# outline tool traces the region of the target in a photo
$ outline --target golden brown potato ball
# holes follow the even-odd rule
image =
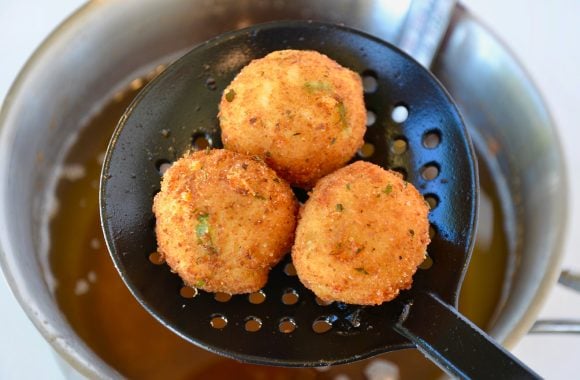
[[[259,159],[226,150],[208,150],[187,154],[173,164],[164,174],[161,185],[161,191],[155,196],[153,208],[156,218],[156,232],[159,252],[173,271],[179,274],[186,284],[212,292],[224,292],[233,294],[253,292],[263,287],[267,280],[269,270],[289,251],[293,241],[296,220],[297,202],[289,185]]]
[[[283,50],[271,53],[263,58],[254,60],[243,69],[224,91],[220,104],[219,118],[222,132],[222,140],[225,148],[251,155],[258,155],[282,177],[293,185],[309,188],[321,177],[343,166],[355,153],[362,144],[366,128],[366,115],[361,78],[358,74],[340,65],[326,56],[314,51]]]
[[[377,305],[395,298],[401,290],[410,288],[413,274],[425,258],[429,238],[428,205],[413,185],[404,181],[399,173],[385,170],[371,163],[359,161],[345,167],[321,179],[312,191],[309,199],[301,210],[292,255],[293,262],[300,280],[320,298],[325,301],[340,301],[353,304]]]

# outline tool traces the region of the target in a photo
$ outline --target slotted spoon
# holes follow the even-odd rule
[[[392,350],[416,347],[449,373],[463,378],[533,378],[537,376],[478,328],[459,314],[456,309],[458,295],[474,242],[477,214],[478,178],[474,151],[460,116],[450,97],[434,77],[411,58],[390,44],[363,33],[340,26],[311,22],[290,21],[259,25],[225,34],[198,46],[171,66],[140,93],[121,119],[109,146],[103,168],[101,184],[101,220],[108,247],[117,269],[134,296],[159,321],[185,339],[212,352],[252,363],[287,366],[319,366],[351,362]],[[156,249],[152,200],[160,186],[162,168],[203,140],[215,147],[221,147],[218,114],[218,104],[223,90],[244,65],[273,51],[287,48],[319,51],[362,75],[366,86],[365,103],[374,122],[368,126],[365,140],[375,151],[365,159],[403,173],[433,205],[429,216],[433,239],[427,250],[433,266],[416,272],[412,289],[403,293],[393,301],[373,308],[337,303],[322,306],[310,291],[303,287],[288,265],[289,257],[272,270],[267,285],[260,294],[228,297],[202,292],[193,297],[182,291],[183,283],[166,265],[157,265],[148,258]]]

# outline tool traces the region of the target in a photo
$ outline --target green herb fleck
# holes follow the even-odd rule
[[[409,229],[409,233],[412,237],[413,236],[415,235],[415,231],[413,229]]]
[[[361,267],[353,268],[356,269],[354,270],[362,274],[368,275],[369,274],[365,269]]]
[[[388,195],[392,193],[393,188],[391,184],[388,184],[385,188],[384,190],[383,188],[383,193],[387,194]]]
[[[347,183],[345,187],[346,187],[347,190],[351,190],[351,184],[349,183]]]
[[[311,92],[320,91],[328,91],[331,89],[331,85],[327,82],[321,81],[309,81],[304,83],[304,87],[305,87],[307,91]]]
[[[206,282],[204,280],[201,280],[197,281],[194,285],[195,288],[203,288],[205,286]]]
[[[198,223],[196,227],[196,234],[199,239],[200,239],[204,237],[209,233],[209,215],[207,214],[203,214],[198,216],[197,221],[198,219]]]
[[[338,205],[337,203],[335,207],[336,211],[341,212],[344,210],[344,209],[343,205],[339,203]]]
[[[355,250],[355,254],[359,254],[364,248],[365,247],[359,247]]]
[[[232,89],[230,89],[230,91],[226,93],[225,97],[228,102],[232,102],[234,99],[236,95],[235,91]]]
[[[255,193],[254,196],[254,198],[261,200],[267,200],[265,199],[267,198],[262,195],[258,193]]]
[[[338,111],[341,124],[342,124],[343,129],[347,129],[348,127],[348,125],[346,117],[346,109],[344,103],[343,104],[342,100],[339,100],[337,104]]]
[[[336,143],[336,138],[335,137],[331,139],[330,144],[331,145],[332,145]]]
[[[195,229],[196,235],[198,239],[197,243],[206,249],[212,254],[217,254],[218,252],[216,248],[213,244],[212,238],[210,233],[209,214],[206,213],[198,215],[197,219],[198,223]]]

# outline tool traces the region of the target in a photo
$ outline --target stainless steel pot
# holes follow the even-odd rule
[[[127,0],[91,2],[77,12],[51,35],[28,62],[7,97],[0,118],[0,212],[1,264],[12,289],[31,320],[62,357],[82,374],[92,377],[119,377],[118,373],[96,356],[74,332],[61,313],[51,293],[51,277],[47,263],[49,219],[59,167],[76,133],[90,115],[118,90],[159,63],[170,61],[192,46],[224,31],[275,19],[314,19],[340,23],[364,30],[390,42],[398,43],[409,5],[406,1],[335,0],[297,1],[257,0],[253,1],[195,0],[184,1]],[[510,347],[531,327],[547,294],[558,277],[563,225],[565,221],[566,185],[562,156],[552,122],[539,94],[521,67],[495,37],[463,8],[457,7],[454,13],[450,29],[431,68],[452,94],[471,129],[476,144],[489,160],[500,187],[512,260],[506,281],[505,293],[489,332]]]

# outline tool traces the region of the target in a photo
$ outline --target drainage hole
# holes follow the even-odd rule
[[[404,153],[408,150],[408,144],[405,138],[401,137],[394,139],[392,143],[391,144],[391,152],[396,155],[400,155]]]
[[[428,194],[424,196],[426,202],[431,210],[435,209],[438,205],[439,203],[439,201],[438,197],[434,194]]]
[[[265,293],[261,290],[260,291],[249,294],[248,299],[249,302],[253,304],[260,304],[264,302],[266,298],[266,297]]]
[[[366,121],[366,126],[369,127],[375,124],[376,120],[376,115],[373,111],[369,110],[367,110]]]
[[[293,318],[287,317],[285,317],[280,320],[278,327],[280,332],[287,334],[292,333],[297,327],[297,325]]]
[[[214,314],[211,316],[210,323],[211,327],[215,329],[222,329],[226,327],[228,323],[228,322],[227,318],[223,315],[219,314]]]
[[[437,231],[436,227],[432,224],[430,224],[429,229],[429,236],[432,241],[436,236],[437,235]]]
[[[160,265],[164,263],[164,259],[163,259],[162,255],[157,252],[152,252],[148,257],[150,262],[156,265]]]
[[[286,305],[293,305],[297,303],[299,299],[299,296],[296,290],[290,288],[285,290],[282,296],[282,303]]]
[[[232,297],[232,295],[228,293],[220,292],[218,292],[214,294],[214,298],[216,301],[224,303],[229,301]]]
[[[424,260],[418,267],[419,269],[426,270],[432,267],[433,263],[433,262],[432,258],[428,255],[427,254]]]
[[[172,164],[169,160],[165,159],[160,159],[156,161],[155,164],[156,169],[161,176],[163,176],[166,171],[170,168]]]
[[[433,180],[439,176],[439,168],[437,164],[435,163],[429,163],[427,164],[421,168],[421,174],[422,178],[428,181]]]
[[[288,276],[296,276],[297,274],[295,267],[294,267],[293,263],[289,263],[285,265],[284,269],[284,273]]]
[[[213,142],[211,136],[205,134],[197,133],[192,136],[192,148],[197,151],[200,150],[204,150],[213,146]]]
[[[262,327],[262,322],[259,318],[252,316],[250,316],[245,319],[245,324],[244,326],[246,331],[251,332],[255,332],[259,331]]]
[[[367,158],[372,157],[375,151],[375,146],[371,143],[364,143],[364,144],[358,151],[358,155],[362,158]]]
[[[315,300],[316,303],[321,306],[327,306],[333,303],[333,301],[325,301],[321,299],[318,297],[316,297]]]
[[[188,299],[194,298],[198,293],[198,290],[189,286],[184,285],[180,290],[180,293],[181,297]]]
[[[378,87],[378,83],[376,74],[372,71],[365,71],[364,73],[363,71],[362,79],[363,89],[365,93],[373,93],[377,91]]]
[[[208,77],[205,82],[205,84],[208,89],[213,91],[217,89],[217,87],[216,80],[212,77]]]
[[[397,105],[393,110],[391,114],[391,117],[394,122],[399,123],[399,124],[404,122],[408,119],[409,113],[408,109],[406,106],[402,105]]]
[[[441,135],[439,131],[437,130],[433,130],[425,133],[422,140],[424,147],[428,148],[429,149],[433,149],[440,145],[441,141]]]
[[[320,334],[325,333],[331,330],[332,328],[332,322],[331,322],[329,317],[324,316],[318,318],[313,322],[312,327],[313,331]]]

